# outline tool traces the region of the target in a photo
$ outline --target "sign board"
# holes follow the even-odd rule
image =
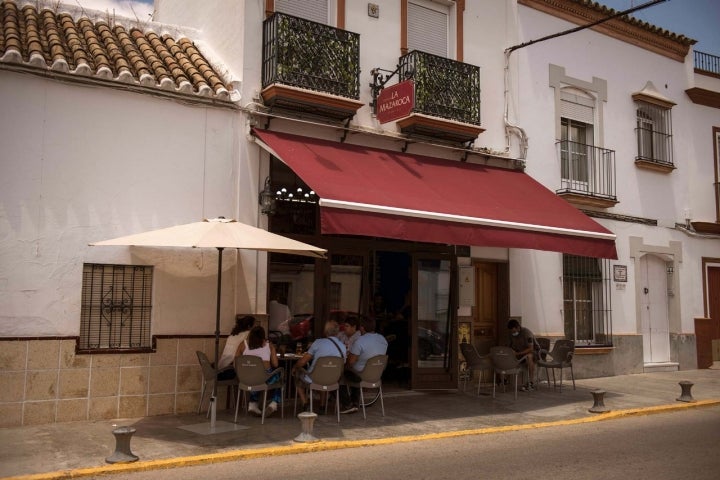
[[[414,82],[411,80],[407,80],[383,89],[378,96],[376,106],[376,113],[378,121],[382,124],[408,116],[412,111],[414,107]]]
[[[613,276],[615,282],[627,282],[627,265],[613,265]]]

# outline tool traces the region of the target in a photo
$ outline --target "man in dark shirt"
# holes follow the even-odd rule
[[[509,332],[509,346],[516,352],[516,357],[522,361],[527,361],[529,379],[528,383],[521,388],[524,390],[533,390],[535,386],[532,381],[535,377],[535,341],[534,334],[528,328],[522,327],[517,319],[511,319],[507,325]]]

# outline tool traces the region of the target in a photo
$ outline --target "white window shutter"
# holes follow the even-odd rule
[[[564,92],[561,92],[561,117],[581,122],[586,124],[593,125],[594,123],[594,102],[592,99]]]
[[[328,0],[275,0],[275,10],[284,13],[316,22],[327,25],[329,23]]]
[[[417,50],[444,57],[448,57],[448,12],[426,7],[416,3],[408,2],[408,23],[407,27],[408,37],[407,41],[408,45],[408,51]]]

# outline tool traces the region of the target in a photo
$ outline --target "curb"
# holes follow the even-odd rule
[[[672,412],[691,408],[715,406],[720,405],[720,399],[711,399],[688,403],[672,404],[611,411],[581,418],[566,420],[464,430],[417,435],[410,435],[377,439],[342,441],[322,441],[310,444],[295,444],[284,446],[237,450],[227,452],[129,463],[118,463],[104,466],[84,468],[2,478],[1,480],[55,480],[147,471],[251,459],[274,456],[287,455],[391,444],[450,438],[473,435],[481,435],[588,423],[642,415],[647,415]]]

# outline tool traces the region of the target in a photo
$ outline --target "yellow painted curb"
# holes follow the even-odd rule
[[[611,411],[580,418],[566,420],[463,430],[417,435],[411,435],[376,439],[341,441],[321,441],[314,443],[299,443],[291,445],[229,451],[220,453],[146,461],[58,471],[38,474],[10,477],[6,477],[0,480],[58,480],[154,470],[258,458],[263,457],[295,454],[391,444],[489,434],[588,423],[632,416],[664,413],[692,408],[720,405],[720,399],[712,399],[692,402]]]

